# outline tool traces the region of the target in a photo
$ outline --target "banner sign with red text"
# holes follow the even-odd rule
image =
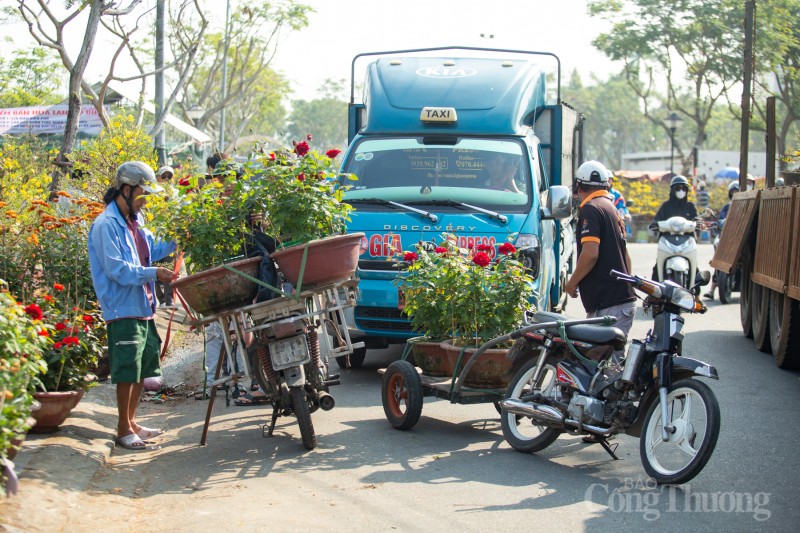
[[[0,109],[0,134],[42,134],[63,133],[65,129],[68,109],[68,105],[54,105],[52,106],[38,106]],[[98,112],[92,105],[82,105],[78,128],[79,132],[90,134],[98,134],[103,128]]]

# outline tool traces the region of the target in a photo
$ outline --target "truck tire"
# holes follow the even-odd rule
[[[727,304],[730,302],[732,290],[732,282],[733,276],[721,271],[716,271],[717,279],[717,285],[721,304]]]
[[[739,281],[740,285],[740,319],[743,332],[746,337],[753,338],[751,300],[751,281],[750,281],[752,265],[752,256],[749,248],[749,244],[746,244],[740,260],[740,277]]]
[[[761,285],[751,282],[751,309],[753,337],[756,347],[761,351],[767,353],[771,352],[769,329],[769,316],[770,296],[773,291]]]
[[[773,292],[770,299],[769,315],[770,342],[776,365],[780,368],[787,369],[792,369],[800,367],[800,304],[786,295]]]

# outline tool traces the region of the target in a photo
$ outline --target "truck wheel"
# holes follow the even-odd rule
[[[780,368],[791,369],[800,367],[800,304],[786,295],[773,292],[770,299],[769,315],[770,342],[776,365]]]
[[[347,362],[348,356],[342,356],[336,357],[336,361],[339,367],[343,369],[351,368],[356,369],[361,368],[365,359],[367,350],[365,346],[354,350],[352,354],[349,355],[349,368]]]
[[[753,338],[751,299],[751,283],[750,279],[752,266],[752,258],[748,244],[746,244],[740,260],[740,276],[739,280],[740,288],[740,320],[743,332],[746,337]]]
[[[769,318],[769,314],[770,296],[771,290],[755,283],[751,282],[751,309],[753,336],[756,347],[761,351],[766,353],[770,353]]]

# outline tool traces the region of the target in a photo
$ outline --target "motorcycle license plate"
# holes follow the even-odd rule
[[[278,340],[269,344],[269,350],[274,370],[280,370],[294,366],[304,364],[310,361],[310,355],[305,335],[299,335]]]

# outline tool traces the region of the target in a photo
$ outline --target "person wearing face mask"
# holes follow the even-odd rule
[[[687,198],[689,190],[689,182],[685,176],[677,175],[671,179],[670,186],[670,198],[661,205],[649,227],[650,231],[658,231],[658,221],[663,221],[675,216],[679,216],[689,220],[696,220],[698,216],[698,212],[694,203],[690,202]],[[657,281],[657,267],[654,266],[653,273],[653,279]]]

